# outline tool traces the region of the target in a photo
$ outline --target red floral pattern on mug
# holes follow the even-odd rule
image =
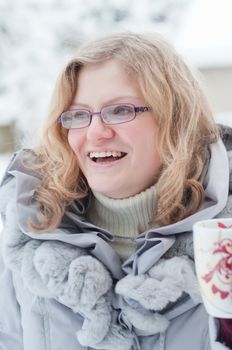
[[[217,223],[217,224],[219,228],[227,229],[232,227],[232,225],[230,225],[226,226],[226,225],[220,222]]]
[[[218,294],[221,299],[225,299],[232,295],[232,238],[224,238],[213,243],[215,244],[212,249],[212,253],[214,256],[218,254],[218,259],[214,267],[207,273],[201,278],[207,283],[211,283],[211,289],[214,294]],[[232,225],[227,226],[219,221],[218,227],[222,229],[227,229],[232,227]]]

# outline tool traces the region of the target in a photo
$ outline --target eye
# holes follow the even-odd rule
[[[70,128],[72,124],[72,120],[73,118],[71,113],[69,112],[64,112],[63,114],[62,112],[61,119],[63,127],[68,129]]]
[[[124,105],[120,105],[115,107],[114,108],[112,112],[116,115],[127,115],[133,113],[133,108],[132,106]]]
[[[73,111],[72,114],[72,118],[76,120],[84,120],[88,119],[89,115],[87,111],[79,110],[75,111]]]
[[[81,128],[87,126],[89,122],[89,112],[86,110],[68,110],[70,111],[63,112],[61,116],[61,118],[62,126],[67,129],[76,128]]]

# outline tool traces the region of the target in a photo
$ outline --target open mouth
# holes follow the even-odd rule
[[[127,153],[121,152],[90,152],[89,154],[89,158],[96,163],[103,163],[115,161],[119,160],[125,157]]]

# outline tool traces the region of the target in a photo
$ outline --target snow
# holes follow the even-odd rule
[[[5,172],[6,167],[9,162],[11,155],[9,154],[0,154],[0,183],[2,178],[2,177]],[[0,233],[2,229],[1,217],[0,218]]]
[[[157,30],[171,38],[175,28],[175,34],[183,14],[191,0],[140,0],[85,0],[85,7],[82,0],[44,0],[40,1],[34,0],[10,0],[0,2],[0,21],[2,30],[0,32],[0,53],[1,57],[0,74],[1,78],[0,85],[0,126],[10,122],[15,119],[18,129],[36,134],[38,128],[45,117],[56,78],[67,60],[72,55],[79,43],[87,38],[114,31],[123,30]]]
[[[226,125],[232,127],[232,112],[222,112],[224,113],[220,113],[216,115],[215,119],[217,122],[218,123]]]
[[[1,181],[1,180],[5,172],[7,165],[9,162],[11,155],[9,154],[1,154],[0,157],[0,183]]]
[[[178,37],[175,41],[175,44],[178,50],[192,62],[192,64],[201,68],[232,66],[232,23],[231,19],[232,7],[232,0],[195,0],[192,3],[182,22]]]
[[[230,18],[232,6],[231,0],[135,0],[86,0],[84,7],[82,0],[40,0],[10,0],[0,2],[0,21],[2,30],[0,32],[0,53],[1,57],[0,74],[0,126],[15,120],[19,129],[34,136],[46,116],[47,110],[55,81],[61,69],[80,43],[87,38],[106,33],[121,30],[158,31],[171,41],[189,62],[196,66],[217,65],[232,65],[232,22]]]

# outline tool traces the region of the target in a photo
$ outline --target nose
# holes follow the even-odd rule
[[[91,123],[88,127],[86,136],[88,140],[94,141],[98,141],[104,139],[109,139],[113,137],[114,133],[114,131],[111,125],[108,125],[103,122],[99,114],[95,115],[92,115],[92,118]]]

